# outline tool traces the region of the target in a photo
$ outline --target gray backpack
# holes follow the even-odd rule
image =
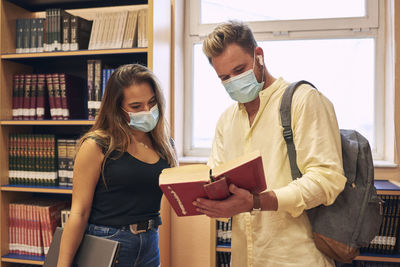
[[[344,173],[347,180],[344,190],[338,196],[333,204],[328,206],[321,205],[306,211],[311,224],[315,243],[318,249],[330,257],[341,262],[351,262],[359,253],[359,248],[368,246],[372,239],[378,234],[382,220],[382,201],[378,198],[374,184],[374,170],[371,150],[367,139],[355,130],[340,130]],[[299,81],[289,85],[283,95],[280,110],[281,120],[283,129],[283,136],[286,141],[292,176],[293,180],[302,176],[300,171],[297,166],[295,145],[293,141],[293,134],[291,126],[291,104],[293,95],[296,88],[302,84],[308,84],[315,88],[312,84],[306,81]]]

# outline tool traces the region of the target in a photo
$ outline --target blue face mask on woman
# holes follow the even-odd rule
[[[232,99],[241,103],[245,103],[250,102],[257,98],[258,94],[262,89],[264,85],[264,81],[259,84],[254,73],[255,60],[254,59],[253,68],[222,82],[223,85],[228,93]]]
[[[131,112],[127,112],[130,118],[129,126],[130,126],[135,129],[144,132],[149,132],[154,129],[157,124],[159,117],[159,112],[158,105],[153,106],[149,111],[143,111],[135,113]]]

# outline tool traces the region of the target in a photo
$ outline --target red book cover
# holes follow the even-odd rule
[[[12,103],[12,116],[13,120],[17,120],[19,116],[18,95],[19,85],[20,79],[20,75],[18,74],[14,74],[13,77],[13,84]]]
[[[191,203],[197,198],[223,199],[229,196],[228,186],[232,183],[241,188],[248,190],[252,193],[260,193],[267,189],[261,154],[257,151],[254,152],[224,163],[211,169],[206,165],[201,164],[187,165],[181,167],[169,168],[162,170],[159,181],[160,187],[178,216],[184,216],[199,215],[200,213],[196,211],[196,207]]]
[[[17,203],[15,205],[15,253],[19,254],[21,250],[21,233],[22,229],[21,220],[21,204]]]
[[[66,92],[66,77],[65,73],[60,73],[59,76],[59,80],[61,96],[61,102],[63,119],[67,121],[70,117],[68,106],[68,104]]]
[[[22,236],[21,249],[20,254],[26,255],[28,254],[27,249],[28,242],[27,241],[28,232],[27,229],[27,216],[26,205],[27,204],[23,203],[21,205],[21,211],[22,229]]]
[[[45,74],[38,74],[37,77],[37,87],[36,102],[35,107],[36,105],[36,117],[38,120],[42,120],[45,118],[46,112],[46,100],[48,97],[46,93],[46,79]]]
[[[9,253],[14,253],[16,252],[15,247],[16,243],[15,228],[15,204],[11,203],[9,205]]]
[[[30,255],[34,255],[33,238],[33,220],[32,207],[31,203],[27,203],[26,205],[27,217],[27,253]]]
[[[24,74],[20,74],[19,78],[18,89],[18,94],[17,99],[18,105],[17,103],[18,109],[18,120],[22,120],[23,118],[23,114],[24,98],[25,88],[24,86],[25,76]]]
[[[48,90],[48,96],[50,108],[50,113],[52,121],[57,119],[56,105],[55,102],[55,93],[53,85],[52,74],[45,74],[46,76],[46,82]]]
[[[43,244],[44,255],[46,255],[50,245],[47,232],[49,228],[48,223],[46,219],[45,212],[46,214],[46,207],[42,205],[38,206],[40,219],[40,223],[41,233]]]
[[[40,208],[37,204],[34,206],[35,220],[35,238],[38,254],[39,256],[44,255],[43,245],[43,241],[41,233],[40,216]]]
[[[58,73],[54,73],[52,74],[53,88],[55,96],[55,101],[56,115],[58,120],[62,120],[63,118],[62,106],[61,97],[61,92],[59,80],[59,75]]]
[[[40,218],[40,223],[42,231],[43,242],[44,248],[44,254],[47,255],[52,239],[52,237],[57,226],[60,226],[61,222],[61,211],[69,206],[68,202],[60,201],[54,202],[56,201],[50,201],[46,203],[43,203],[40,208],[41,209]]]
[[[35,120],[36,118],[36,106],[37,88],[37,83],[38,75],[36,74],[32,74],[31,77],[31,87],[30,102],[29,119],[31,120]]]
[[[24,89],[23,108],[23,118],[24,120],[28,120],[29,118],[30,102],[31,90],[31,74],[25,74]]]

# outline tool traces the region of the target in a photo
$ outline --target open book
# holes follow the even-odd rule
[[[232,183],[241,188],[248,190],[252,193],[260,193],[266,189],[266,183],[261,155],[259,150],[227,162],[210,169],[207,165],[201,164],[196,164],[164,169],[160,175],[159,184],[161,189],[178,216],[188,216],[202,214],[196,211],[196,207],[191,203],[198,198],[205,198],[219,200],[229,197],[230,193],[228,187]]]

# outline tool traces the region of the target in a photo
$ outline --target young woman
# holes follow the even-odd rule
[[[160,86],[154,74],[145,67],[137,64],[119,66],[109,78],[99,113],[94,126],[81,138],[75,160],[71,213],[63,233],[57,267],[71,266],[74,256],[85,233],[119,241],[121,245],[117,266],[122,267],[128,266],[145,267],[160,266],[158,242],[158,227],[161,223],[159,212],[162,193],[158,185],[158,179],[162,169],[176,165],[176,158],[171,142],[165,116],[165,103]]]

